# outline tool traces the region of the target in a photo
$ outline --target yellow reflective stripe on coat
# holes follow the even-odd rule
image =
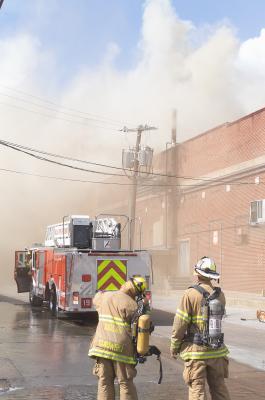
[[[204,322],[203,316],[201,315],[195,315],[191,316],[191,319],[193,323],[197,323],[197,322],[201,323]]]
[[[177,309],[176,314],[176,316],[182,320],[186,321],[184,322],[189,322],[191,321],[191,317],[188,313],[183,311],[179,309]]]
[[[127,260],[115,259],[107,260],[97,260],[97,290],[108,291],[115,290],[119,290],[122,285],[126,282],[127,278]]]
[[[92,348],[91,350],[90,348],[88,355],[91,357],[100,357],[108,359],[115,361],[121,362],[129,364],[136,364],[136,361],[134,357],[125,356],[123,355],[108,351],[103,349],[97,348]]]
[[[182,341],[175,339],[171,339],[171,348],[175,349],[179,349],[182,343]]]
[[[229,350],[225,347],[224,348],[217,350],[198,351],[194,351],[184,352],[186,351],[181,352],[180,356],[182,360],[186,361],[191,360],[200,360],[216,358],[220,358],[228,355],[229,354]]]
[[[121,318],[117,317],[115,317],[107,315],[99,315],[99,321],[106,322],[116,325],[128,327],[130,327],[130,323],[129,325],[128,323],[123,321]]]

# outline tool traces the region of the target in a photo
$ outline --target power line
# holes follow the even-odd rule
[[[33,105],[33,106],[46,109],[46,110],[54,112],[65,115],[69,117],[74,118],[81,119],[85,121],[107,123],[105,124],[118,126],[120,124],[116,123],[113,123],[104,121],[103,119],[99,119],[92,117],[84,115],[78,115],[60,110],[46,105],[42,105],[25,99],[21,99],[14,96],[10,95],[0,92],[0,96],[3,96],[12,99],[14,99],[21,102]]]
[[[68,178],[53,176],[38,174],[28,172],[15,170],[4,168],[0,168],[0,171],[5,172],[28,176],[43,178],[51,179],[53,180],[66,181],[84,183],[98,184],[103,185],[107,185],[128,186],[132,186],[136,185],[134,183],[130,183],[112,182],[100,181],[84,180],[72,178]],[[180,186],[182,185],[162,184],[152,184],[140,183],[139,186],[148,187],[163,187]]]
[[[57,165],[85,172],[93,173],[98,174],[109,176],[117,176],[124,177],[124,175],[122,174],[116,174],[109,172],[104,172],[93,170],[83,168],[64,163],[62,163],[49,159],[45,157],[39,156],[28,151],[21,149],[23,148],[14,147],[10,145],[4,145],[7,147],[30,156],[39,160],[44,161]],[[1,145],[1,141],[0,143]]]
[[[29,152],[33,152],[46,155],[57,158],[68,159],[66,160],[82,163],[118,170],[122,170],[131,171],[130,169],[99,163],[83,160],[78,159],[71,157],[61,155],[40,150],[14,143],[0,140],[0,145],[6,146],[14,150],[20,151],[32,157],[45,161],[75,169],[87,172],[96,173],[106,175],[119,176],[124,177],[124,174],[115,174],[104,172],[97,171],[93,170],[89,170],[62,163],[58,163],[53,160],[47,159],[44,157],[39,157]],[[159,173],[150,172],[149,175],[156,177],[163,177],[172,178],[210,183],[226,184],[235,185],[256,185],[256,182],[248,182],[240,181],[236,182],[225,179],[219,179],[200,177],[185,176],[171,175]],[[184,184],[186,185],[174,184],[169,186],[190,187],[194,187],[195,183],[191,185]],[[261,164],[258,166],[262,166],[265,164]]]
[[[16,174],[29,176],[43,178],[51,179],[55,180],[66,181],[75,182],[96,184],[107,185],[120,185],[118,186],[132,185],[128,183],[128,184],[116,182],[108,182],[98,181],[84,180],[68,178],[59,177],[46,175],[37,174],[23,171],[13,170],[4,168],[0,168],[0,171],[13,173]]]
[[[1,144],[4,146],[13,148],[15,147],[32,152],[33,152],[50,156],[56,158],[66,159],[67,160],[86,164],[98,166],[118,170],[123,170],[123,168],[121,167],[113,166],[105,164],[88,161],[75,158],[67,156],[60,155],[55,153],[48,152],[41,150],[36,149],[18,144],[2,140],[0,140],[0,146]]]
[[[25,107],[20,106],[8,103],[0,102],[1,105],[7,106],[13,108],[20,109],[20,110],[43,116],[47,118],[55,119],[65,121],[71,123],[77,124],[85,126],[88,126],[88,121],[84,122],[75,120],[68,119],[61,117],[55,116],[57,115],[47,114],[43,113],[43,112],[25,108]],[[111,128],[107,128],[106,126],[95,125],[91,120],[90,123],[92,122],[93,123],[93,127],[106,130],[107,129],[113,131],[118,132],[118,129]]]
[[[49,104],[58,108],[58,109],[67,110],[75,113],[80,114],[80,118],[83,114],[91,119],[93,119],[106,123],[115,123],[115,125],[119,126],[125,122],[126,121],[120,122],[122,121],[111,118],[102,116],[84,111],[78,110],[75,108],[69,107],[62,105],[50,100],[42,98],[42,97],[31,94],[24,91],[12,88],[2,84],[0,84],[0,88],[1,87],[10,91],[21,94],[24,96],[32,98],[44,103]],[[20,98],[13,96],[7,94],[1,93],[1,95],[12,97],[20,101],[25,101],[29,102],[29,100],[20,99]],[[43,106],[39,105],[37,105],[41,107]]]

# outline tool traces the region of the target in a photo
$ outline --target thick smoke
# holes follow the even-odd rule
[[[123,134],[117,131],[125,125],[134,127],[141,123],[148,123],[158,126],[159,130],[147,136],[146,141],[158,151],[165,148],[165,143],[170,140],[171,109],[178,109],[178,141],[182,141],[217,125],[237,118],[265,106],[265,28],[261,31],[260,36],[241,43],[230,24],[221,23],[216,26],[197,27],[190,21],[181,21],[170,0],[149,0],[144,3],[140,39],[135,50],[136,57],[132,66],[126,70],[120,70],[116,61],[119,53],[123,51],[116,43],[110,43],[101,64],[94,68],[80,66],[78,74],[62,86],[60,82],[60,70],[52,46],[49,52],[43,50],[41,39],[25,33],[0,39],[0,96],[1,138],[27,145],[94,161],[121,165],[121,148],[132,144],[135,138],[133,134]],[[0,172],[1,192],[0,203],[1,209],[0,242],[2,284],[12,282],[14,250],[43,240],[46,224],[59,221],[63,215],[78,213],[95,213],[96,185],[52,181]],[[70,171],[58,166],[53,166],[1,147],[0,167],[42,174],[94,180],[102,179],[95,175]],[[64,110],[66,114],[58,113],[48,109],[55,107],[14,91],[10,88],[37,95],[78,110],[83,110],[103,118],[85,115],[81,118],[70,116],[71,111]],[[43,104],[46,108],[40,107],[35,104]],[[108,189],[108,200],[112,189]]]

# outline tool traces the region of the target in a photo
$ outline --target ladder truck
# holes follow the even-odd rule
[[[118,290],[125,281],[131,277],[139,275],[144,276],[148,284],[147,296],[151,303],[151,295],[152,267],[150,254],[144,250],[128,250],[121,247],[121,226],[114,217],[103,214],[95,218],[91,218],[87,215],[72,215],[63,217],[62,222],[47,226],[44,244],[33,246],[27,249],[15,251],[15,263],[14,276],[17,286],[18,293],[29,292],[29,300],[32,306],[41,306],[47,303],[52,313],[56,314],[60,311],[73,314],[87,313],[95,311],[92,300],[97,291],[111,291]],[[126,218],[129,226],[129,217],[121,216]]]

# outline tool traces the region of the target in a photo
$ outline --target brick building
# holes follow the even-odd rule
[[[265,199],[265,108],[233,122],[224,124],[171,148],[157,156],[155,162],[155,173],[177,176],[168,178],[157,175],[145,182],[146,186],[139,186],[136,215],[141,219],[141,231],[138,224],[136,247],[139,247],[140,231],[142,246],[152,250],[154,263],[154,281],[156,289],[178,289],[184,287],[191,281],[193,266],[197,259],[206,254],[214,258],[222,275],[221,282],[224,289],[260,294],[265,291],[265,223],[265,206],[260,200]],[[128,197],[124,188],[123,194],[118,196],[119,200],[113,201],[111,211],[127,213],[127,202],[120,200]],[[250,223],[250,210],[252,202],[252,223]]]

